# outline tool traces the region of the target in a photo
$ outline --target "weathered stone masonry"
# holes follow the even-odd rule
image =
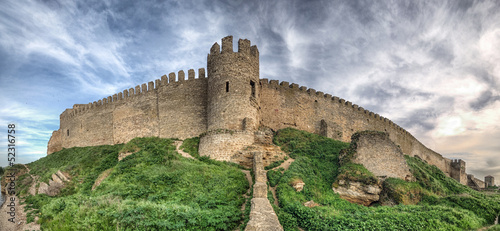
[[[388,119],[337,97],[294,84],[259,78],[259,52],[256,46],[251,46],[250,41],[239,39],[237,52],[233,52],[233,37],[229,36],[222,39],[221,47],[217,42],[213,45],[207,57],[207,77],[204,68],[199,68],[197,78],[194,70],[188,70],[186,80],[184,70],[164,76],[159,79],[88,104],[77,104],[63,112],[60,117],[60,128],[53,133],[48,145],[48,154],[68,147],[124,143],[135,137],[156,136],[166,138],[178,138],[183,139],[201,135],[199,151],[201,155],[209,156],[215,159],[233,161],[238,150],[254,143],[254,133],[258,127],[263,126],[276,130],[288,127],[293,127],[347,142],[356,131],[371,130],[387,132],[391,140],[400,147],[404,154],[417,156],[440,169],[463,184],[467,184],[467,177],[465,173],[465,162],[450,160],[427,148],[405,130]]]

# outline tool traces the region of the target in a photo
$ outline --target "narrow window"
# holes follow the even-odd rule
[[[251,90],[251,96],[254,97],[255,97],[255,82],[251,81],[250,80]]]
[[[229,82],[226,82],[226,92],[229,92]]]
[[[69,128],[67,131],[67,136],[69,136]]]

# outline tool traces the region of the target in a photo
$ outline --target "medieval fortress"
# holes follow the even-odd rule
[[[198,69],[197,78],[193,69],[188,70],[186,80],[184,71],[163,76],[159,79],[87,104],[76,104],[70,109],[66,109],[60,116],[60,128],[52,133],[48,146],[48,155],[64,148],[115,144],[124,143],[136,137],[188,138],[200,136],[199,154],[219,160],[234,161],[238,158],[238,151],[252,144],[260,127],[266,127],[275,130],[292,127],[346,142],[350,142],[351,137],[355,132],[367,130],[386,132],[394,143],[399,146],[404,154],[417,156],[428,163],[436,166],[449,176],[466,185],[469,179],[481,185],[479,180],[465,173],[465,161],[448,159],[426,147],[408,132],[388,119],[343,99],[295,84],[259,78],[259,52],[256,46],[252,46],[249,40],[239,40],[237,53],[233,51],[233,36],[228,36],[222,39],[221,47],[217,42],[212,46],[207,58],[207,71],[203,68]]]

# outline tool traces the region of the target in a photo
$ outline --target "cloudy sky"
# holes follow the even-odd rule
[[[341,97],[392,120],[412,133],[428,147],[450,158],[460,158],[467,161],[467,171],[480,179],[489,174],[500,180],[500,1],[403,1],[283,1],[111,1],[52,1],[1,0],[0,15],[0,123],[6,135],[7,123],[16,123],[18,131],[18,162],[27,163],[46,155],[46,146],[52,131],[59,129],[59,114],[76,103],[88,103],[152,80],[170,72],[206,67],[206,56],[213,43],[228,35],[251,40],[260,49],[260,77],[292,82]],[[6,147],[0,150],[0,166],[5,166],[7,161]]]

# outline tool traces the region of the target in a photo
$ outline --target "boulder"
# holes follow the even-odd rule
[[[298,192],[302,191],[305,185],[305,184],[302,180],[298,179],[300,180],[296,180],[291,183],[292,187]]]
[[[360,204],[366,206],[368,206],[375,202],[379,201],[382,188],[378,185],[364,185],[359,182],[351,182],[348,184],[340,185],[337,187],[333,187],[333,191],[339,194],[341,198],[346,200],[352,203]]]
[[[305,206],[310,208],[319,206],[321,205],[317,203],[312,200],[310,201],[308,201],[303,204]]]
[[[52,174],[52,179],[49,179],[49,183],[48,184],[44,182],[40,182],[40,185],[38,189],[38,194],[46,194],[50,196],[54,196],[59,194],[62,188],[64,188],[65,184],[64,183],[69,181],[69,179],[64,173],[59,170],[59,171],[54,174]]]

